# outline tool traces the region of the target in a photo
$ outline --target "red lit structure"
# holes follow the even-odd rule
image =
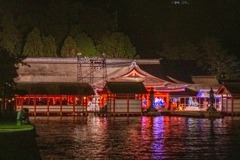
[[[154,100],[153,105],[157,111],[166,110],[170,110],[193,109],[200,110],[203,106],[207,106],[208,97],[204,93],[213,88],[217,95],[215,96],[217,99],[215,104],[217,109],[226,112],[232,113],[239,112],[235,104],[238,104],[238,94],[223,87],[219,90],[217,89],[221,86],[217,81],[217,79],[211,76],[199,76],[192,77],[193,83],[186,83],[168,76],[168,79],[154,75],[150,71],[151,66],[155,66],[155,72],[158,73],[158,67],[161,66],[159,60],[135,60],[92,58],[27,58],[25,61],[29,66],[20,66],[18,71],[19,76],[16,80],[17,88],[25,91],[25,93],[17,94],[15,98],[15,109],[18,110],[22,108],[29,108],[30,114],[35,115],[41,114],[44,115],[70,115],[87,114],[87,112],[93,112],[101,110],[108,103],[108,111],[110,114],[117,113],[118,103],[122,103],[126,107],[118,112],[129,114],[140,114],[148,109],[151,104],[149,91],[153,88],[154,94]],[[199,103],[198,107],[189,107],[191,98]],[[141,69],[148,68],[148,71]],[[138,106],[136,110],[133,107]],[[229,94],[225,94],[228,90]],[[206,80],[210,82],[205,83]],[[140,85],[142,87],[135,87]]]
[[[125,106],[125,110],[127,114],[132,112],[137,113],[141,113],[149,108],[151,104],[150,99],[150,90],[153,89],[154,91],[154,97],[155,99],[154,106],[156,110],[160,110],[165,109],[169,107],[169,93],[174,92],[185,91],[185,85],[176,84],[169,82],[153,76],[144,71],[140,69],[136,62],[132,62],[128,69],[118,75],[118,76],[111,78],[107,81],[106,88],[109,89],[108,98],[109,99],[108,104],[108,112],[112,113],[116,113],[115,109],[120,105]],[[140,108],[132,111],[128,108],[136,108]],[[124,104],[123,99],[126,99]],[[118,111],[121,112],[121,110]]]
[[[138,61],[127,60],[129,65],[122,65],[125,61],[118,60],[113,63],[107,61],[108,65],[105,64],[107,60],[103,59],[76,59],[37,59],[27,59],[26,63],[30,63],[31,68],[24,67],[20,67],[19,73],[20,77],[17,81],[17,88],[26,91],[26,94],[20,94],[16,95],[16,110],[23,108],[29,108],[30,114],[36,115],[40,114],[47,115],[69,115],[83,114],[89,111],[97,111],[104,106],[104,104],[108,103],[112,113],[113,104],[118,105],[114,102],[123,101],[118,99],[129,99],[123,103],[128,103],[126,112],[130,113],[133,105],[130,103],[137,103],[133,106],[138,106],[137,113],[144,111],[150,106],[149,93],[150,89],[153,88],[156,100],[155,107],[158,109],[167,108],[169,104],[169,93],[173,92],[184,91],[186,86],[184,85],[172,83],[153,76],[142,70],[140,68],[137,64]],[[124,83],[137,85],[142,84],[141,94],[138,88],[134,90],[131,85],[131,92],[114,92],[112,87],[107,94],[103,91],[105,85],[105,88],[111,86],[115,82],[121,91],[123,88],[120,83]],[[143,60],[142,63],[152,63],[155,61],[149,61]]]
[[[229,83],[227,84],[223,84],[216,92],[217,95],[220,95],[220,99],[221,111],[227,114],[232,115],[240,115],[240,83]]]

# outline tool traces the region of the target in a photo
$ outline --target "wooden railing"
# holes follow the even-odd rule
[[[74,115],[78,114],[87,113],[87,109],[86,106],[76,105],[77,106],[67,105],[61,105],[63,106],[57,105],[35,105],[37,106],[29,105],[24,105],[22,106],[16,106],[16,111],[18,111],[23,108],[28,108],[29,110],[29,114],[32,115],[36,115],[40,114],[49,115],[53,114],[60,115],[69,114]]]

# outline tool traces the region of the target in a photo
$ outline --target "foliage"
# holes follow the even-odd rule
[[[78,49],[78,53],[79,51],[83,56],[92,57],[97,57],[98,55],[97,51],[95,47],[95,45],[91,37],[89,37],[86,33],[82,32],[80,33],[74,35],[76,36],[73,36],[74,40],[76,43]]]
[[[139,0],[123,1],[113,1],[109,0],[99,1],[54,0],[44,1],[30,1],[24,2],[17,0],[11,0],[9,1],[1,1],[0,8],[1,6],[0,15],[1,23],[0,38],[1,46],[13,53],[21,53],[25,45],[30,42],[24,41],[21,37],[27,37],[32,28],[37,27],[42,35],[52,35],[55,39],[57,55],[60,55],[61,48],[65,39],[74,29],[78,30],[77,34],[84,32],[93,40],[95,45],[106,43],[106,39],[105,35],[108,33],[121,32],[128,36],[132,44],[141,58],[161,58],[161,54],[156,54],[163,51],[168,51],[168,58],[186,59],[185,58],[193,59],[189,53],[194,52],[196,44],[207,36],[214,37],[221,40],[223,49],[227,50],[228,54],[232,54],[238,56],[239,49],[240,21],[238,21],[238,16],[240,12],[238,1],[234,0],[219,0],[219,2],[203,0],[192,0],[187,4],[174,5],[170,0],[156,1]],[[47,55],[31,54],[27,53],[31,56],[51,56]],[[195,47],[185,47],[187,43],[191,44]],[[78,35],[70,35],[75,39]]]
[[[61,56],[64,57],[76,57],[76,54],[78,51],[77,45],[73,38],[70,36],[68,36],[65,40],[63,46],[61,50]]]
[[[0,43],[1,47],[7,50],[8,52],[13,53],[18,43],[21,42],[21,34],[17,27],[13,17],[11,14],[6,14],[2,19],[0,27],[1,28],[3,29],[0,32]]]
[[[97,46],[97,49],[99,53],[105,53],[107,57],[112,58],[134,58],[135,55],[136,57],[136,52],[135,48],[131,43],[129,37],[124,34],[120,32],[115,32],[109,35],[105,35],[101,41]]]
[[[1,77],[0,80],[0,85],[1,95],[5,95],[4,94],[3,92],[7,92],[7,90],[6,89],[13,86],[15,84],[14,80],[18,75],[16,69],[18,68],[15,65],[16,61],[15,56],[11,54],[4,49],[0,48],[0,73]]]
[[[220,44],[216,39],[212,38],[206,38],[202,40],[199,45],[199,52],[198,61],[199,65],[213,75],[217,75],[218,78],[223,79],[235,79],[239,77],[239,73],[237,73],[236,66],[238,58],[232,55],[228,55],[225,50],[224,51]]]
[[[238,66],[238,61],[237,57],[233,56],[234,55],[227,54],[227,51],[223,49],[220,43],[214,38],[207,37],[207,38],[202,39],[200,42],[195,44],[191,43],[185,43],[177,46],[171,45],[173,46],[169,46],[169,44],[165,44],[163,50],[160,55],[168,59],[177,60],[195,60],[198,66],[202,68],[202,70],[209,74],[214,75],[215,75],[220,79],[235,79],[239,78],[239,71],[237,70]]]
[[[44,36],[42,37],[43,47],[43,53],[44,57],[57,57],[56,51],[57,53],[57,47],[55,42],[55,38],[52,36],[50,35],[46,37]]]
[[[10,98],[14,95],[14,90],[13,88],[15,84],[14,79],[18,77],[17,68],[17,64],[21,63],[22,61],[25,57],[21,56],[17,56],[10,53],[4,49],[0,48],[0,76],[1,74],[0,83],[0,98],[1,98],[3,102],[5,102],[5,99]],[[2,105],[5,104],[5,103],[2,103]]]
[[[34,28],[32,32],[31,31],[27,37],[23,51],[23,54],[28,56],[31,57],[42,57],[43,55],[43,43],[41,37],[40,32],[38,28]]]

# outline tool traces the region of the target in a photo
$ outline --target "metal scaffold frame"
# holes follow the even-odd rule
[[[77,57],[77,82],[84,83],[88,83],[91,85],[93,85],[97,83],[95,82],[103,81],[105,80],[107,76],[106,59],[107,58],[96,57],[98,58],[85,58]]]

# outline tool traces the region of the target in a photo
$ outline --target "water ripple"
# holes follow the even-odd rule
[[[40,117],[30,119],[36,126],[37,132],[40,136],[37,140],[40,151],[44,160],[63,159],[122,159],[151,159],[155,160],[168,159],[187,159],[191,160],[196,159],[237,159],[240,155],[239,149],[240,145],[240,117],[227,117],[223,119],[218,119],[214,120],[193,118],[160,116],[162,117],[132,117],[128,119],[125,117],[110,118],[89,116],[87,117],[50,117],[52,118]]]

